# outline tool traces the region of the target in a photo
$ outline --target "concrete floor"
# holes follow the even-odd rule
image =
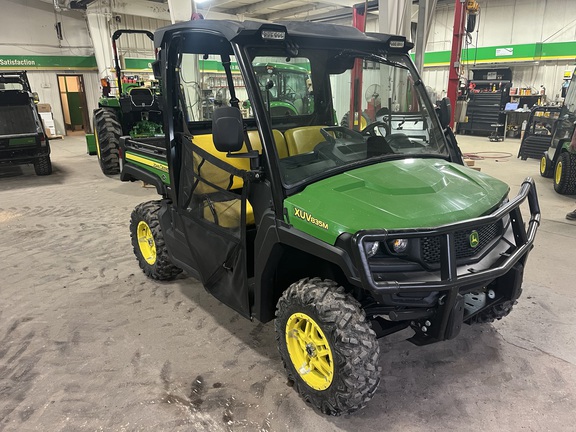
[[[576,224],[564,220],[565,214],[575,208],[574,198],[555,194],[551,180],[539,177],[537,160],[517,160],[518,139],[492,144],[485,137],[459,137],[464,152],[505,151],[513,155],[477,161],[483,171],[507,181],[514,196],[525,175],[536,178],[544,218],[525,275],[524,294],[511,317],[491,325],[468,327],[454,340],[420,348],[405,341],[410,331],[381,340],[382,383],[367,409],[349,417],[331,418],[317,414],[289,387],[276,349],[272,324],[261,325],[244,319],[212,298],[196,280],[182,276],[170,283],[157,283],[145,278],[131,252],[128,225],[131,210],[139,202],[157,198],[154,190],[101,175],[96,158],[86,155],[83,140],[77,136],[53,142],[54,175],[47,177],[35,177],[32,167],[0,167],[0,430],[7,431],[304,431],[353,431],[376,430],[399,431],[576,431],[576,340],[574,278]]]

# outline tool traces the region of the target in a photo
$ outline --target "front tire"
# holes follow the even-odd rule
[[[150,201],[138,205],[132,213],[130,224],[131,239],[134,253],[144,273],[149,277],[156,280],[173,280],[182,270],[174,265],[170,260],[161,229],[159,219],[160,201]]]
[[[37,158],[34,162],[34,168],[36,175],[41,176],[49,175],[52,174],[52,167],[51,160],[49,155],[45,156],[44,156]]]
[[[95,110],[93,119],[95,140],[98,158],[102,172],[106,175],[113,175],[120,173],[119,160],[119,143],[122,132],[121,126],[115,113],[108,109],[100,108]]]
[[[576,193],[576,155],[567,152],[563,152],[558,159],[554,171],[554,188],[557,193],[565,195],[571,195]]]
[[[509,300],[504,302],[490,307],[475,316],[471,320],[471,324],[478,324],[491,323],[496,320],[500,320],[510,314],[515,303]]]
[[[356,300],[333,281],[307,278],[293,284],[286,290],[278,301],[275,324],[277,343],[288,377],[292,381],[303,399],[325,414],[334,415],[349,414],[363,407],[373,396],[380,382],[379,353],[379,346],[374,332],[367,321],[365,314]]]

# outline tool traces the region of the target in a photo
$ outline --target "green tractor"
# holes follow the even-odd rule
[[[546,177],[552,177],[554,181],[554,188],[557,193],[565,195],[569,195],[576,194],[576,149],[573,144],[576,139],[575,135],[576,123],[576,71],[575,69],[563,105],[560,110],[559,117],[555,124],[551,143],[549,148],[541,158],[540,171],[541,176]]]
[[[312,91],[312,83],[307,69],[296,64],[292,65],[267,62],[265,63],[259,63],[254,65],[254,70],[266,103],[272,116],[283,116],[306,115],[312,113],[314,109]]]
[[[153,35],[150,31],[142,30],[131,30],[123,29],[114,32],[112,39],[118,94],[112,95],[109,81],[105,79],[101,80],[103,92],[98,104],[98,108],[93,112],[94,138],[94,145],[92,149],[88,146],[88,151],[91,155],[96,151],[103,174],[111,175],[120,173],[119,141],[121,136],[129,135],[134,138],[141,138],[157,136],[163,136],[162,123],[162,112],[159,103],[159,89],[156,83],[146,84],[137,77],[129,77],[122,74],[116,42],[122,34],[143,34],[153,41]],[[90,143],[91,137],[86,137]]]

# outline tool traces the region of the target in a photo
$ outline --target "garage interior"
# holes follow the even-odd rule
[[[457,338],[419,347],[408,341],[413,332],[409,328],[379,340],[380,384],[363,410],[338,417],[324,415],[303,400],[287,378],[277,349],[274,322],[250,321],[214,298],[196,278],[182,273],[170,282],[146,278],[133,254],[129,227],[132,210],[141,202],[160,199],[155,187],[143,182],[121,182],[118,174],[103,175],[97,155],[89,155],[94,132],[93,113],[98,107],[107,79],[115,90],[115,66],[111,38],[116,29],[154,30],[186,20],[194,13],[214,20],[298,21],[352,26],[358,3],[352,0],[301,1],[253,0],[157,1],[73,0],[1,0],[0,73],[26,70],[51,149],[52,174],[36,176],[33,165],[0,164],[1,275],[0,294],[0,431],[56,430],[173,431],[337,431],[386,429],[391,431],[458,430],[575,430],[573,408],[576,403],[576,328],[573,321],[576,300],[572,297],[576,223],[565,216],[576,208],[575,194],[555,192],[555,176],[541,176],[542,156],[547,149],[576,64],[576,4],[571,0],[479,0],[473,31],[460,33],[457,66],[453,62],[455,7],[468,5],[454,0],[372,1],[360,4],[366,11],[366,31],[403,35],[416,46],[410,51],[432,102],[439,105],[445,96],[453,100],[455,137],[469,167],[507,183],[513,198],[529,176],[534,179],[542,216],[535,241],[524,271],[523,292],[510,315],[492,323],[463,326]],[[154,46],[144,34],[126,34],[116,41],[124,81],[153,81]],[[207,76],[211,86],[202,89],[217,98],[218,81],[227,78],[220,72]],[[350,92],[350,81],[340,80],[332,90]],[[338,124],[349,107],[334,106]],[[362,91],[360,106],[368,105],[371,95]],[[370,64],[365,64],[365,79],[370,76]]]

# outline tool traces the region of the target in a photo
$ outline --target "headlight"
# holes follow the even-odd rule
[[[370,258],[374,256],[377,252],[379,248],[379,242],[364,242],[364,246],[365,252],[368,258]]]
[[[400,254],[404,253],[407,250],[408,246],[408,239],[396,239],[389,242],[389,246],[391,250],[395,253]]]

